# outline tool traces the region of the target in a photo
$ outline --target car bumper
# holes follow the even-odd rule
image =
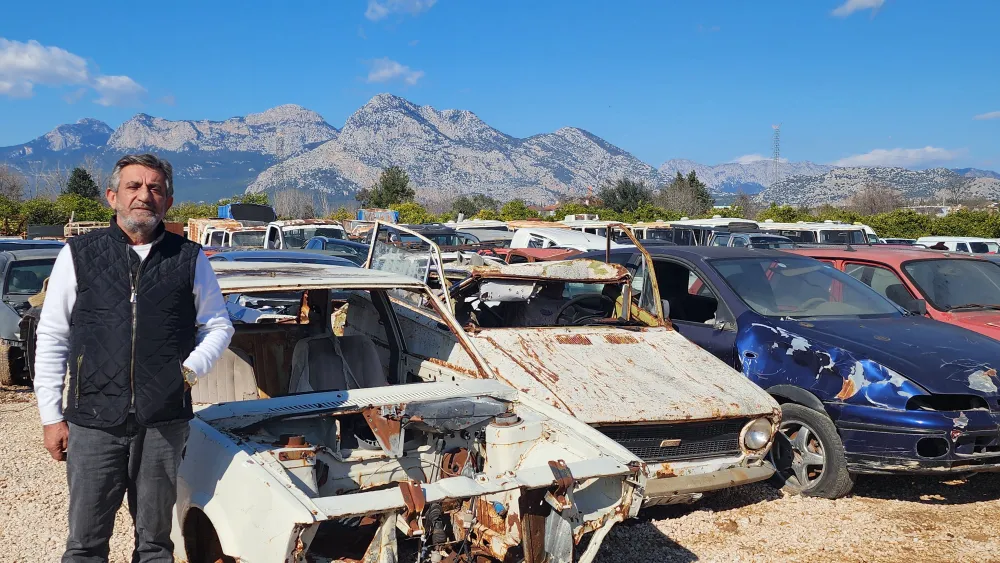
[[[681,464],[649,464],[649,479],[646,483],[644,507],[689,502],[697,500],[703,493],[765,480],[773,475],[774,469],[770,463],[760,460],[751,464],[726,467],[707,471],[697,471],[698,467],[694,465],[685,467]]]
[[[903,473],[928,474],[1000,471],[1000,414],[983,410],[956,413],[928,411],[887,411],[879,408],[882,412],[862,422],[845,409],[846,418],[840,418],[836,424],[844,446],[849,470],[856,473]]]

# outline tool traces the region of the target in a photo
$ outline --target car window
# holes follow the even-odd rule
[[[956,248],[957,251],[962,252],[969,252],[969,249],[967,244],[963,242],[961,243],[957,243]]]
[[[546,239],[540,236],[532,235],[529,239],[528,244],[528,248],[544,248],[546,245]]]
[[[732,240],[731,247],[746,247],[746,239],[743,237],[735,236]]]
[[[893,304],[864,284],[826,264],[807,258],[791,257],[787,258],[762,257],[758,258],[725,259],[712,261],[713,267],[722,275],[726,282],[750,308],[762,315],[795,318],[852,317],[891,316],[902,314]]]
[[[991,252],[988,244],[984,242],[970,242],[969,245],[971,252],[978,254],[985,254]]]
[[[55,261],[54,259],[21,261],[14,262],[8,270],[5,285],[5,294],[18,295],[34,295],[41,291],[44,280],[49,277]]]
[[[263,247],[264,237],[264,231],[244,231],[242,232],[235,232],[231,234],[232,246]]]
[[[847,263],[844,272],[867,285],[879,293],[901,306],[908,307],[913,299],[902,280],[893,272],[887,268],[870,265],[854,263]]]
[[[729,242],[730,236],[729,234],[719,234],[713,239],[712,246],[718,246],[722,247],[727,246]]]
[[[210,235],[209,246],[222,246],[224,241],[225,231],[213,231]]]
[[[322,241],[318,239],[312,239],[306,243],[305,249],[322,249]]]
[[[1000,305],[1000,265],[984,260],[959,259],[916,260],[905,264],[903,269],[928,301],[938,310],[947,310],[969,306],[991,306]]]
[[[278,247],[279,241],[279,230],[275,227],[270,227],[267,233],[266,247],[270,249],[274,249]]]

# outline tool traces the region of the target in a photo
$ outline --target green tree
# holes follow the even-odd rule
[[[816,219],[806,212],[789,205],[782,205],[772,202],[770,206],[759,213],[757,217],[757,221],[764,221],[768,219],[778,222],[812,221]]]
[[[42,197],[37,197],[24,201],[21,205],[20,214],[23,221],[28,224],[39,225],[47,225],[64,224],[68,217],[62,214],[55,201]]]
[[[55,207],[60,216],[65,218],[64,221],[69,221],[71,217],[75,221],[109,221],[115,212],[112,209],[100,201],[92,199],[73,193],[66,193],[57,197],[55,203]]]
[[[0,195],[0,233],[5,236],[13,236],[20,235],[21,231],[20,202],[4,195]]]
[[[392,166],[383,170],[378,181],[370,188],[359,191],[355,198],[365,207],[382,208],[391,208],[405,202],[413,202],[415,195],[415,190],[409,186],[410,181],[409,176],[401,167]]]
[[[500,207],[500,202],[494,198],[481,194],[474,194],[470,196],[460,196],[452,203],[452,211],[456,214],[462,213],[467,218],[474,216],[479,210],[487,210],[498,211]]]
[[[606,182],[597,195],[603,202],[605,207],[612,209],[618,212],[629,212],[634,211],[644,204],[651,202],[653,197],[652,190],[642,181],[636,181],[623,178],[612,182]]]
[[[538,216],[536,212],[530,209],[524,200],[520,199],[513,199],[504,204],[500,211],[500,219],[505,221],[530,219]]]
[[[934,219],[930,216],[918,213],[912,210],[904,209],[898,209],[890,212],[877,214],[862,218],[861,222],[870,226],[881,237],[917,238],[930,235],[933,230]]]
[[[672,182],[667,186],[661,189],[658,199],[659,203],[666,209],[674,210],[688,216],[695,216],[704,215],[710,212],[714,204],[714,200],[711,196],[706,185],[697,178],[696,174],[693,170],[685,177],[678,171]]]
[[[270,205],[269,197],[267,193],[261,192],[256,193],[240,193],[233,196],[232,197],[219,200],[218,205],[224,205],[233,203],[242,204]]]
[[[484,220],[500,220],[500,214],[496,211],[488,209],[484,209],[475,214],[475,219]]]
[[[993,238],[1000,237],[1000,218],[997,214],[986,211],[962,209],[936,219],[932,222],[931,234],[946,236],[967,236]]]
[[[340,206],[327,217],[333,220],[342,222],[355,219],[356,215],[353,211],[344,206]]]
[[[101,195],[98,185],[87,170],[81,167],[75,167],[72,171],[65,188],[62,194],[74,194],[89,199],[99,199]]]
[[[218,212],[218,204],[187,202],[181,202],[171,207],[165,218],[167,221],[187,223],[189,218],[212,218],[217,216]]]
[[[423,206],[415,202],[410,201],[394,206],[399,213],[399,223],[404,224],[420,224],[432,222],[434,218]]]

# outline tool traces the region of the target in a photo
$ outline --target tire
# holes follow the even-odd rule
[[[848,471],[843,444],[831,419],[825,414],[795,403],[782,404],[782,420],[770,455],[777,471],[771,482],[788,493],[832,499],[843,497],[851,491],[855,482],[855,476]]]
[[[12,366],[10,360],[10,346],[0,344],[0,385],[6,386],[10,386],[14,384],[14,374],[12,370]]]
[[[33,385],[34,375],[34,359],[36,343],[36,332],[38,320],[36,315],[26,319],[27,325],[25,332],[25,353],[24,362],[27,379],[29,385]]]

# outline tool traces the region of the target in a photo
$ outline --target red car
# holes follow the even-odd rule
[[[1000,341],[1000,265],[967,255],[918,249],[863,247],[837,247],[833,248],[799,248],[786,251],[824,261],[865,283],[887,298],[909,311],[924,313],[936,320],[966,328]]]

